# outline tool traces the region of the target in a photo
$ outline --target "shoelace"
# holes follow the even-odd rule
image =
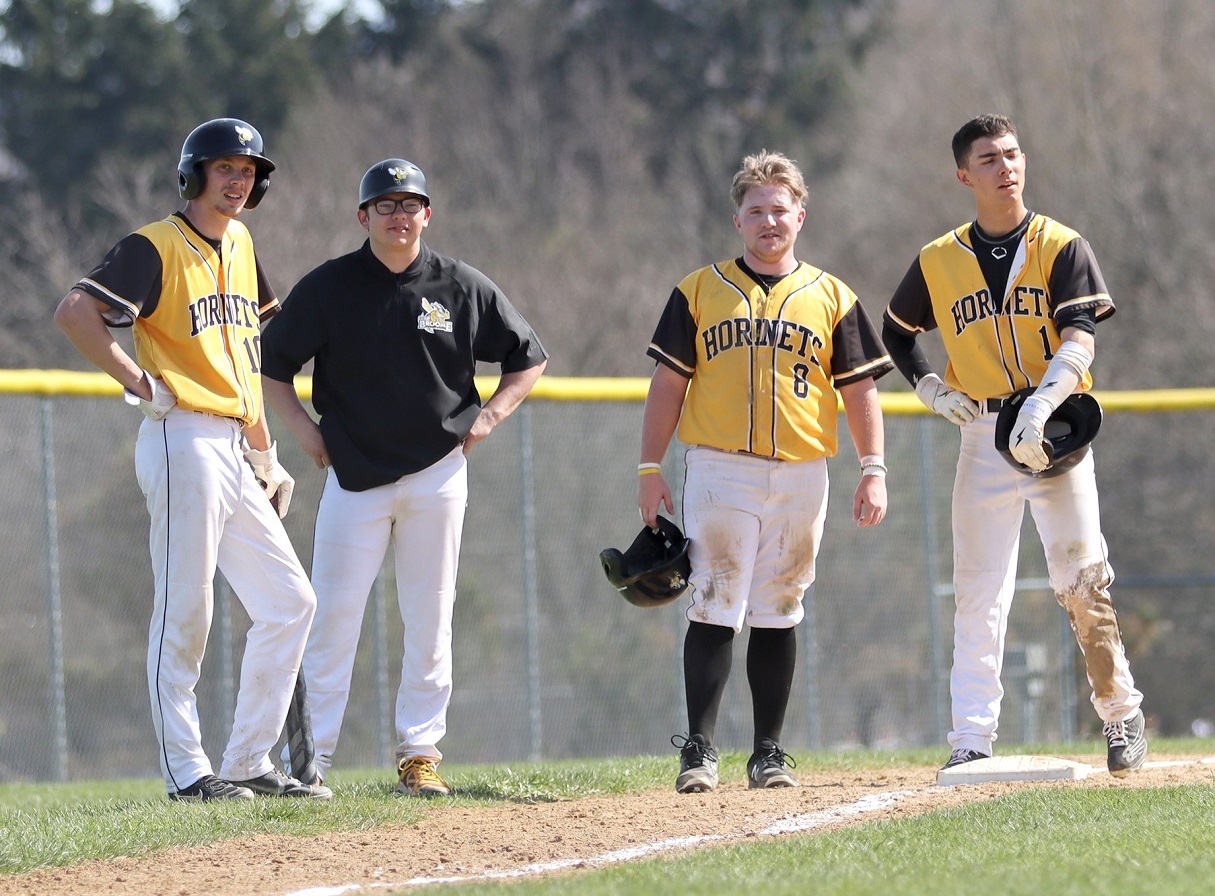
[[[683,735],[672,735],[671,743],[681,751],[689,766],[702,765],[708,760],[716,760],[716,754],[712,747],[701,743]]]
[[[420,758],[408,760],[402,770],[403,777],[412,771],[416,777],[418,786],[431,785],[446,787],[445,783],[437,773],[432,763]]]
[[[234,786],[220,779],[214,775],[210,775],[199,780],[194,786],[198,795],[210,794],[216,794],[235,789]]]
[[[763,767],[774,765],[791,768],[797,768],[794,758],[782,750],[779,746],[774,744],[768,749],[763,752],[758,758],[758,766]]]
[[[277,769],[272,769],[266,776],[275,780],[281,786],[286,786],[292,783],[300,783],[290,776]]]
[[[1113,747],[1118,746],[1127,746],[1129,742],[1126,732],[1126,726],[1125,721],[1119,721],[1117,722],[1106,722],[1103,727],[1103,733],[1107,739],[1109,746]]]

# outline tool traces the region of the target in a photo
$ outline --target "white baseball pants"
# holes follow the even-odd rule
[[[446,731],[446,717],[452,691],[452,625],[458,562],[468,490],[466,457],[460,445],[432,466],[390,484],[360,492],[344,490],[330,468],[318,510],[312,574],[319,604],[303,660],[319,771],[324,776],[331,766],[350,692],[353,668],[368,597],[389,545],[393,546],[398,602],[405,630],[400,684],[396,703],[397,759],[420,755],[441,761],[438,743]]]
[[[1068,472],[1053,478],[1032,477],[1015,471],[994,448],[995,413],[984,413],[963,428],[952,502],[955,602],[953,667],[951,672],[952,726],[948,739],[951,748],[976,750],[990,755],[995,738],[1003,690],[1001,676],[1008,617],[1014,593],[1023,509],[1027,503],[1045,550],[1049,581],[1059,603],[1066,611],[1084,657],[1093,705],[1102,721],[1121,721],[1135,712],[1143,697],[1134,685],[1109,591],[1114,578],[1101,529],[1093,452]]]
[[[792,628],[804,618],[803,595],[815,578],[815,563],[826,517],[828,478],[825,459],[791,462],[695,446],[687,451],[683,511],[685,533],[690,540],[691,604],[685,615],[691,621],[728,627],[739,633],[744,623],[757,628]]]
[[[280,737],[316,604],[314,592],[278,516],[243,457],[239,422],[175,407],[161,421],[143,420],[136,443],[135,470],[151,516],[149,545],[154,579],[153,611],[150,625],[147,673],[161,766],[170,793],[186,787],[214,771],[203,749],[195,690],[212,620],[214,574],[218,565],[250,618],[232,730],[219,776],[242,781],[265,774],[273,769],[269,754]]]

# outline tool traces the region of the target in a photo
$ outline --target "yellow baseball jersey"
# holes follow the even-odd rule
[[[106,317],[111,326],[133,326],[136,361],[144,369],[167,384],[182,408],[241,420],[246,425],[256,422],[262,409],[260,324],[279,309],[278,301],[259,266],[248,229],[239,221],[230,221],[223,239],[215,243],[201,235],[178,213],[141,228],[118,243],[97,268],[75,285],[113,307],[115,313]]]
[[[1059,345],[1070,315],[1089,313],[1098,321],[1114,313],[1114,305],[1089,244],[1075,231],[1047,217],[1034,214],[1016,248],[1004,294],[993,296],[977,259],[972,224],[965,224],[923,247],[885,311],[885,321],[911,335],[939,328],[948,357],[944,382],[977,400],[1005,396],[1019,389],[1038,385]],[[1077,390],[1091,389],[1092,377],[1086,373]]]
[[[792,461],[810,460],[836,454],[838,443],[838,386],[884,375],[893,367],[878,334],[854,293],[839,279],[805,262],[769,287],[738,259],[709,266],[689,274],[672,292],[646,354],[691,379],[677,430],[682,442]]]

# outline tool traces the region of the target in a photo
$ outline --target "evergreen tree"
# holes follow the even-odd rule
[[[176,17],[166,22],[139,0],[113,0],[103,12],[88,0],[10,0],[0,19],[0,142],[45,196],[64,191],[65,184],[85,185],[103,153],[123,157],[137,164],[164,165],[166,152],[175,149],[193,126],[212,117],[233,116],[252,121],[269,141],[294,104],[305,101],[325,75],[312,60],[312,36],[303,28],[303,8],[297,0],[184,0]],[[329,31],[331,41],[343,32]]]
[[[122,146],[137,160],[155,154],[163,156],[165,141],[180,114],[178,84],[183,74],[181,35],[156,17],[151,8],[131,0],[115,0],[108,15],[97,14],[89,0],[11,0],[0,16],[0,132],[7,151],[46,196],[86,182],[102,148]]]

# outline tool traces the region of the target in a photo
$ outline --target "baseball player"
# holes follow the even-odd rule
[[[125,387],[127,400],[145,413],[135,446],[136,473],[151,516],[150,551],[155,585],[147,670],[160,762],[171,800],[253,799],[254,794],[328,799],[329,788],[307,786],[275,770],[269,757],[282,729],[317,599],[280,520],[287,512],[294,481],[278,462],[264,414],[259,373],[260,324],[278,309],[278,302],[257,261],[250,235],[237,216],[263,199],[274,165],[264,154],[262,137],[247,122],[226,118],[200,124],[184,141],[178,172],[184,209],[127,235],[62,299],[54,318],[82,355]],[[250,617],[231,737],[217,778],[203,749],[195,691],[212,618],[214,573],[218,565]],[[110,327],[133,327],[134,359],[115,341]]]
[[[754,742],[746,770],[751,788],[797,786],[792,758],[779,746],[796,660],[795,626],[804,618],[803,594],[815,578],[815,564],[825,519],[828,489],[827,458],[837,452],[838,387],[860,463],[860,481],[853,498],[853,517],[860,527],[876,526],[886,514],[883,422],[874,381],[893,367],[876,331],[853,292],[839,279],[797,258],[794,248],[806,216],[806,186],[798,165],[779,153],[765,151],[745,158],[732,183],[733,221],[744,243],[741,257],[696,270],[672,291],[647,352],[657,362],[645,404],[637,500],[644,524],[655,527],[660,507],[673,512],[672,493],[659,466],[675,431],[687,446],[683,512],[692,568],[683,661],[690,733],[671,738],[682,754],[676,788],[680,793],[710,791],[718,784],[715,724],[731,666],[733,637],[749,623],[747,673],[753,702]]]
[[[522,402],[546,366],[546,353],[531,328],[495,283],[467,264],[435,253],[421,238],[433,215],[424,173],[410,161],[389,158],[371,167],[361,178],[357,220],[368,236],[360,249],[321,264],[296,284],[264,337],[264,382],[268,400],[319,467],[328,470],[316,522],[312,574],[319,607],[304,657],[318,770],[323,775],[330,768],[347,702],[365,605],[389,544],[393,545],[399,606],[405,628],[401,680],[396,707],[398,793],[419,796],[448,795],[453,791],[437,772],[452,689],[452,618],[467,491],[467,454]],[[500,385],[483,406],[473,380],[477,361],[501,365]],[[304,409],[293,386],[293,377],[314,358],[313,401],[319,424]]]
[[[1043,449],[1044,427],[1053,410],[1072,393],[1091,389],[1096,325],[1115,310],[1090,245],[1075,231],[1026,207],[1023,196],[1027,163],[1012,122],[1000,115],[983,115],[964,124],[952,138],[958,180],[974,194],[976,218],[923,247],[896,290],[885,313],[883,337],[893,359],[925,405],[961,428],[961,446],[953,492],[955,627],[951,688],[953,729],[947,737],[952,750],[946,768],[992,755],[1003,692],[1000,679],[1007,620],[1013,596],[1023,508],[1028,503],[1044,546],[1051,587],[1070,620],[1085,661],[1093,705],[1104,724],[1109,772],[1120,777],[1143,764],[1147,749],[1140,693],[1134,684],[1108,588],[1114,579],[1100,525],[1092,451],[1073,467],[1050,477],[1017,472],[995,448],[994,429],[1001,402],[1019,389],[1036,387],[1017,415],[1008,444],[1013,457],[1032,471],[1045,472],[1052,462]],[[949,360],[943,379],[932,371],[916,335],[938,329]]]

